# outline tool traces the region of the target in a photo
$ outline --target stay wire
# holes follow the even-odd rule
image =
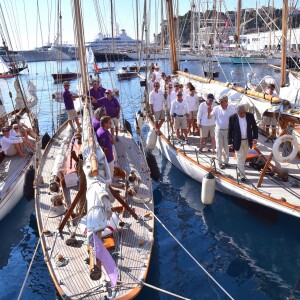
[[[224,292],[224,294],[228,296],[228,298],[234,300],[234,299],[221,285],[203,266],[195,259],[192,255],[182,244],[170,231],[162,222],[147,205],[145,202],[144,205],[148,210],[161,225],[170,235],[180,246],[192,260],[196,263],[211,280]]]

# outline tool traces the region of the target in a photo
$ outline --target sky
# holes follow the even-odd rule
[[[22,50],[31,49],[41,46],[49,41],[52,43],[57,32],[58,0],[0,0],[1,7],[9,34],[13,50]],[[105,34],[111,34],[110,24],[111,20],[110,7],[110,0],[83,0],[82,3],[85,37],[86,42],[92,40],[99,31]],[[141,29],[143,5],[144,0],[114,0],[115,6],[115,13],[114,18],[120,29],[125,29],[129,36],[136,39],[136,2],[138,2],[139,8],[139,26]],[[74,43],[72,12],[71,0],[61,0],[62,32],[62,41],[71,43]],[[160,0],[147,0],[148,5],[147,12],[149,13],[150,27],[150,40],[153,40],[153,33],[159,33],[160,29],[159,25],[161,17]],[[179,15],[184,15],[190,8],[192,0],[173,0],[175,8],[178,1]],[[253,0],[247,0],[243,6],[245,8],[255,7],[258,1],[258,6],[272,4],[273,0],[261,0],[257,1]],[[194,0],[196,7],[204,9],[212,6],[213,1],[207,0]],[[222,10],[235,10],[237,1],[230,0],[226,1],[223,0]],[[280,8],[282,1],[278,0],[274,0],[274,7]],[[2,17],[0,17],[2,27],[4,26]],[[219,7],[220,0],[217,0],[217,6]],[[95,8],[96,3],[100,9]],[[96,12],[98,12],[99,20]]]

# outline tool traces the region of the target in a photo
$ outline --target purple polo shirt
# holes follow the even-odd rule
[[[74,109],[74,102],[71,94],[69,90],[65,90],[63,94],[63,98],[65,105],[65,109],[68,110]]]
[[[117,99],[113,97],[112,98],[111,100],[108,100],[108,98],[104,97],[99,100],[100,106],[105,107],[106,111],[106,115],[111,117],[112,118],[116,118],[118,115],[118,111],[120,111],[120,105]]]
[[[93,120],[93,124],[94,130],[96,133],[97,131],[100,127],[100,121],[98,119],[94,118]]]
[[[99,100],[104,97],[106,89],[101,87],[99,87],[95,92],[94,88],[91,88],[89,92],[89,95],[94,97],[98,102],[97,103],[93,103],[92,105],[94,110],[95,110],[100,107],[102,106],[100,105],[99,104]]]
[[[108,153],[106,157],[109,164],[114,159],[113,156],[113,152],[111,140],[111,133],[107,130],[106,130],[102,127],[101,127],[97,130],[96,137],[97,135],[97,140],[100,146],[100,147],[109,149],[108,150]]]

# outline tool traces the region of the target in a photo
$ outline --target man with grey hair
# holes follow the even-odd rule
[[[216,151],[217,155],[218,165],[220,169],[224,169],[229,166],[229,158],[228,135],[229,117],[236,113],[234,106],[228,103],[228,97],[225,95],[219,98],[220,105],[214,107],[212,111],[208,113],[208,120],[214,116],[216,121],[215,133],[216,143]]]
[[[229,145],[234,147],[232,148],[236,151],[237,161],[237,166],[239,170],[242,182],[246,182],[245,173],[245,164],[249,148],[256,145],[258,137],[258,129],[253,113],[247,112],[244,105],[241,104],[237,106],[237,113],[233,115],[229,118],[228,141]]]

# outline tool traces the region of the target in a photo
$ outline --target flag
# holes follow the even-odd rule
[[[224,26],[225,30],[229,25],[230,23],[228,18],[225,23],[225,28]]]
[[[95,233],[93,235],[94,240],[94,244],[96,256],[101,262],[106,272],[110,279],[112,286],[115,287],[117,283],[118,275],[118,270],[116,265],[115,262],[110,254],[103,244],[99,239]]]
[[[95,63],[94,64],[94,71],[97,72],[99,71],[98,65]]]

